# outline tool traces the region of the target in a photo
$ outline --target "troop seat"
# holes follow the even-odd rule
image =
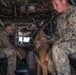
[[[1,52],[0,53],[0,59],[6,58],[6,54]]]
[[[72,59],[76,60],[76,52],[74,53],[69,55],[69,58]]]
[[[7,67],[8,69],[7,65],[8,66],[6,54],[1,52],[0,53],[0,75],[6,75],[7,73]]]

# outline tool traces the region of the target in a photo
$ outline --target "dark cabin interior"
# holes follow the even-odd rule
[[[60,14],[56,11],[55,11],[51,0],[0,0],[0,31],[7,25],[9,24],[13,27],[15,31],[13,35],[11,36],[9,36],[11,44],[15,46],[15,47],[19,47],[23,49],[27,52],[25,56],[24,52],[20,57],[17,53],[16,60],[16,69],[15,74],[18,75],[38,75],[37,63],[35,63],[36,70],[32,71],[34,72],[29,71],[29,65],[27,60],[28,52],[29,51],[33,51],[35,54],[35,47],[33,46],[33,42],[35,38],[38,33],[39,29],[41,29],[42,28],[47,36],[48,41],[49,40],[54,37],[57,33],[56,25],[56,21],[58,17]],[[8,62],[5,54],[0,53],[0,75],[7,75]],[[76,75],[76,55],[74,55],[75,59],[70,57],[69,60],[70,60],[71,68],[74,74],[75,75]],[[68,1],[71,5],[76,6],[76,0],[68,0]],[[30,32],[29,36],[28,34],[28,38],[26,38],[27,36],[25,34],[26,32]],[[40,74],[42,75],[42,71],[40,66]],[[53,74],[48,73],[48,75],[52,75]]]

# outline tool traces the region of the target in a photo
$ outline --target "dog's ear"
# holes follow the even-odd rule
[[[37,35],[37,36],[39,39],[43,38],[47,38],[46,34],[44,32],[42,28]]]
[[[42,28],[38,33],[34,41],[34,43],[37,41],[43,39],[41,38],[45,38],[46,40],[47,37]]]
[[[43,29],[41,29],[39,35],[40,33],[40,37],[43,38],[47,38],[46,34],[44,33]]]
[[[40,40],[42,38],[47,38],[46,34],[44,32],[42,28],[38,33],[35,39]]]

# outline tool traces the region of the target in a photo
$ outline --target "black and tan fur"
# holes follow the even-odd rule
[[[34,41],[34,43],[36,47],[36,52],[38,53],[39,59],[41,66],[43,75],[48,75],[48,71],[53,75],[57,75],[55,74],[56,72],[56,71],[54,63],[52,57],[52,56],[51,52],[52,54],[51,49],[51,45],[50,48],[48,42],[47,37],[42,29],[41,29],[37,35]]]

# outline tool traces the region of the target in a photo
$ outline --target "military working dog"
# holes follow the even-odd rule
[[[52,49],[51,51],[52,46],[49,46],[49,45],[46,34],[44,33],[43,29],[40,29],[34,41],[34,43],[36,48],[35,52],[37,53],[38,57],[38,59],[40,63],[42,70],[42,74],[44,75],[48,75],[48,70],[51,74],[52,75],[56,75],[56,70],[52,57]]]

